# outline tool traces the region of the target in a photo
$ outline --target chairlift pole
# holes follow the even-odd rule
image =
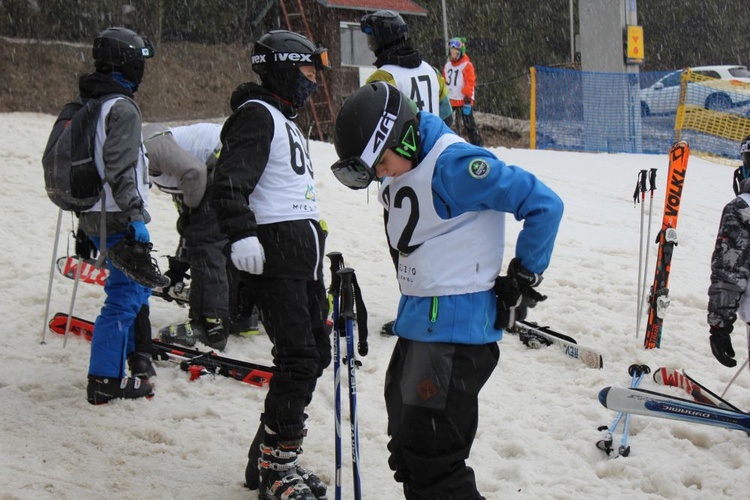
[[[447,57],[449,56],[448,41],[449,40],[448,35],[447,14],[446,9],[445,0],[441,0],[442,8],[443,25],[444,39],[444,49]]]

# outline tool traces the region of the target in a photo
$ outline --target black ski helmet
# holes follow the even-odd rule
[[[122,73],[128,80],[137,86],[142,80],[145,67],[145,60],[154,56],[154,48],[150,41],[131,30],[123,27],[110,27],[101,32],[95,39],[93,45],[93,57],[97,71],[104,73],[115,71]]]
[[[312,42],[302,35],[288,30],[275,30],[267,33],[255,42],[253,54],[251,60],[253,71],[260,76],[261,80],[266,88],[280,97],[290,102],[299,108],[305,103],[294,102],[295,93],[298,83],[299,67],[307,65],[314,65],[317,70],[330,69],[327,49],[315,46]]]
[[[398,13],[390,10],[380,10],[371,14],[367,14],[361,18],[360,25],[361,31],[367,36],[368,46],[376,55],[388,48],[399,45],[406,42],[409,38],[408,25]]]
[[[332,170],[341,183],[353,189],[364,189],[375,177],[375,168],[386,149],[391,149],[397,154],[414,162],[416,158],[420,142],[420,136],[416,105],[395,87],[384,82],[374,82],[361,87],[346,99],[339,112],[335,123],[334,138],[335,149],[340,160],[333,165]]]

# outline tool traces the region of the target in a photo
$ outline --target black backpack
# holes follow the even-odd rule
[[[56,120],[49,137],[42,160],[47,195],[60,209],[78,212],[89,209],[95,205],[101,196],[103,185],[94,160],[96,130],[102,100],[94,98],[79,98],[66,104]]]

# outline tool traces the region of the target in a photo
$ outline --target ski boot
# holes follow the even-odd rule
[[[227,340],[227,335],[222,323],[222,319],[208,318],[203,318],[196,320],[192,320],[185,323],[175,325],[171,325],[160,330],[160,337],[164,342],[180,344],[188,347],[192,347],[199,341],[218,351],[223,351],[226,346]]]
[[[149,383],[151,377],[156,377],[156,371],[152,361],[152,355],[149,353],[136,351],[130,354],[127,358],[128,367],[131,373],[131,377],[135,377],[139,378],[144,382]]]
[[[117,269],[133,280],[148,288],[167,287],[170,283],[170,279],[166,276],[161,274],[157,262],[151,255],[152,244],[140,242],[134,239],[132,235],[128,235],[107,250],[107,257],[113,267]]]
[[[249,459],[245,474],[246,478],[246,487],[252,490],[259,489],[259,498],[269,500],[281,498],[312,500],[327,500],[327,487],[317,475],[301,467],[297,462],[298,455],[302,452],[301,448],[302,438],[289,441],[279,440],[277,435],[261,424],[248,454]]]
[[[230,333],[245,337],[255,336],[259,334],[259,313],[256,307],[254,308],[252,314],[248,316],[241,315],[236,317],[232,323],[230,329]]]
[[[87,399],[90,404],[95,405],[100,405],[105,404],[114,399],[134,399],[144,397],[151,399],[154,395],[152,386],[136,377],[125,377],[121,379],[117,378],[101,377],[89,375],[87,389]]]

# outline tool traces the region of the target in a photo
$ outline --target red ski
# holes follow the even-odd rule
[[[677,244],[677,234],[676,230],[681,200],[690,150],[689,145],[684,140],[673,145],[668,155],[670,159],[662,227],[657,236],[658,250],[654,281],[650,290],[648,319],[644,343],[646,349],[659,348],[661,342],[664,316],[669,305],[668,289],[671,261],[674,248]]]
[[[273,368],[267,366],[221,356],[212,351],[202,351],[164,342],[159,339],[152,339],[155,359],[178,361],[182,370],[188,372],[192,381],[206,374],[222,375],[258,387],[263,387],[269,382],[273,375]],[[72,317],[69,331],[90,341],[93,336],[94,324],[82,318]],[[50,330],[54,333],[64,335],[68,317],[66,313],[57,313],[49,323]]]
[[[80,281],[86,283],[104,286],[109,273],[107,267],[96,268],[96,259],[87,258],[81,260],[81,266]],[[62,256],[57,259],[56,266],[59,273],[68,279],[75,280],[79,261],[78,256]],[[165,296],[160,288],[151,289],[152,296],[161,298],[168,301],[173,301],[182,306],[187,305],[189,298],[189,287],[184,287],[176,294],[172,294]]]

